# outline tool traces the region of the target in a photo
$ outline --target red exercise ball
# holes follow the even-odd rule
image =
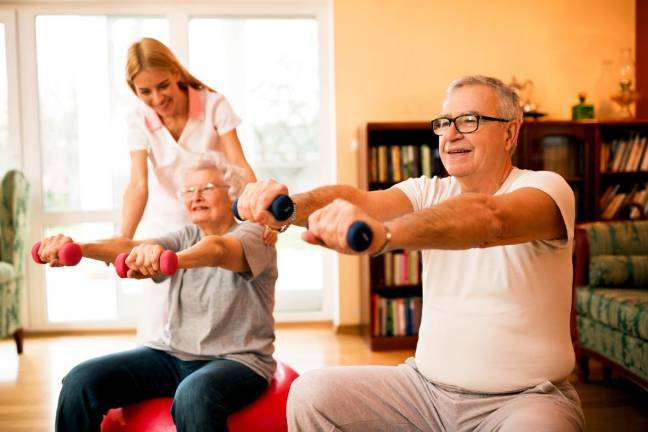
[[[293,369],[277,360],[277,368],[269,387],[260,397],[247,406],[229,416],[228,425],[230,432],[287,432],[286,404],[291,384],[299,376]],[[120,408],[111,409],[104,418],[101,427],[101,432],[175,432],[176,428],[170,413],[172,397],[147,400]]]

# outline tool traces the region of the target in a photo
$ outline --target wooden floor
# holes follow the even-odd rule
[[[61,379],[70,368],[83,360],[112,352],[128,349],[136,346],[133,334],[115,334],[111,335],[89,335],[30,337],[25,341],[25,353],[17,357],[12,339],[0,340],[0,432],[24,431],[36,432],[53,430],[53,421]],[[334,335],[330,327],[322,324],[309,325],[281,325],[277,332],[276,357],[287,362],[300,373],[316,368],[335,365],[376,364],[395,365],[414,353],[410,351],[371,352],[362,337],[355,335]],[[648,393],[620,379],[603,382],[601,369],[592,361],[591,383],[580,383],[575,376],[571,378],[582,400],[586,418],[588,431],[648,432]]]

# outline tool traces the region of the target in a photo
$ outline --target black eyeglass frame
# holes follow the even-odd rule
[[[453,118],[445,116],[439,117],[434,119],[430,121],[434,134],[441,137],[444,133],[437,133],[435,129],[434,124],[436,121],[444,119],[449,121],[450,123],[447,127],[454,126],[457,132],[464,134],[468,134],[476,132],[479,128],[481,120],[489,121],[493,121],[505,123],[512,121],[514,119],[506,119],[497,117],[482,115],[478,113],[465,113],[467,114],[462,114]],[[470,131],[461,131],[457,126],[456,120],[463,117],[475,117],[477,120],[475,129]]]

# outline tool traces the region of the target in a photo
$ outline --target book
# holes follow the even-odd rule
[[[433,168],[432,154],[431,149],[428,144],[423,144],[420,148],[420,157],[421,163],[422,175],[429,177],[433,176],[432,166]]]

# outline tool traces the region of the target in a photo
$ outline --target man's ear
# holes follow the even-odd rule
[[[505,136],[506,144],[506,150],[509,151],[514,148],[518,138],[519,132],[521,125],[521,121],[515,120],[508,123],[506,127],[506,138]]]

